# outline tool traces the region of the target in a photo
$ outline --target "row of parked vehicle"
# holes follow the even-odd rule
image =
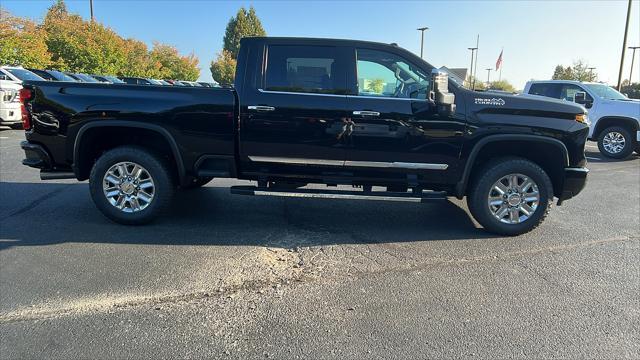
[[[136,77],[118,77],[110,75],[102,75],[78,73],[61,71],[50,69],[38,69],[8,66],[0,66],[0,125],[16,127],[20,125],[22,120],[19,93],[23,81],[27,80],[93,83],[143,85],[168,86],[199,87],[220,87],[216,82],[201,82],[166,79],[167,80]]]

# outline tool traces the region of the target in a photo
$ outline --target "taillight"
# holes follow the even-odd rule
[[[27,110],[26,102],[32,99],[33,93],[31,89],[23,88],[19,90],[19,95],[21,106],[21,110],[23,129],[28,131],[31,127],[31,118],[30,114]]]

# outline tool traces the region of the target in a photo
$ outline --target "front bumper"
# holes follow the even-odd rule
[[[587,180],[589,169],[582,167],[573,167],[569,168],[564,168],[565,173],[564,182],[561,195],[558,200],[557,204],[561,205],[563,201],[572,198],[577,195],[585,188]]]

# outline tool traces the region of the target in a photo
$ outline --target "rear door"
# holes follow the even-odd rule
[[[362,48],[354,48],[352,52],[354,67],[356,74],[352,82],[356,88],[348,98],[353,131],[350,133],[345,168],[367,177],[391,179],[407,182],[407,177],[419,182],[444,182],[457,167],[465,129],[464,106],[459,107],[460,112],[449,114],[439,114],[434,103],[429,98],[431,68],[427,68],[427,64],[418,65],[399,54],[384,49]],[[462,98],[458,96],[456,102],[461,104]]]
[[[242,94],[240,134],[240,159],[245,172],[293,175],[321,175],[341,169],[345,161],[344,135],[348,118],[346,92],[346,47],[336,46],[300,45],[269,43],[261,49],[264,53],[259,55],[264,59],[261,69],[257,71],[260,75],[253,87],[244,89]]]

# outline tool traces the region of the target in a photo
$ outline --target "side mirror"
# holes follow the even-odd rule
[[[587,101],[586,100],[586,93],[581,91],[580,92],[576,92],[574,96],[574,102],[580,104],[585,105]]]
[[[431,101],[435,103],[438,113],[442,116],[447,116],[454,112],[455,112],[455,95],[449,92],[448,85],[448,74],[437,69],[432,69],[431,90],[429,96]]]
[[[578,92],[576,92],[574,96],[574,102],[578,104],[580,104],[584,106],[588,109],[592,107],[593,103],[587,99],[586,93],[582,91]]]
[[[2,74],[0,74],[0,80],[8,80],[8,77],[6,75]]]

